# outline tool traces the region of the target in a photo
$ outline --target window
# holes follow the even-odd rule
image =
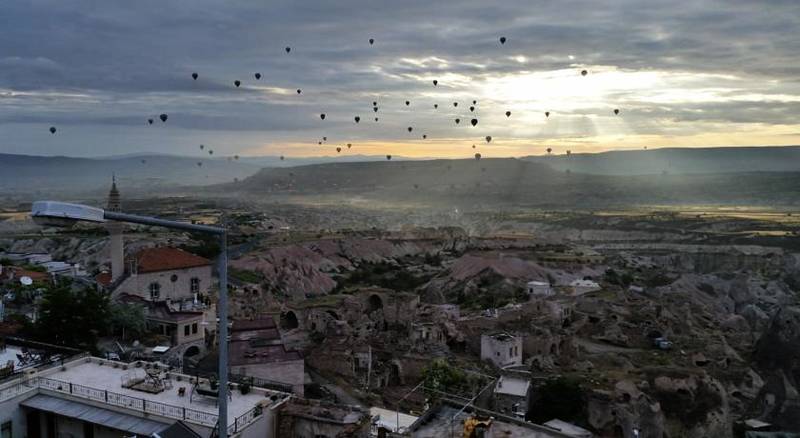
[[[514,355],[513,352],[513,347],[510,347],[509,350],[509,356],[513,356]]]
[[[0,428],[0,438],[11,438],[12,436],[12,422],[10,421],[6,421],[8,422],[4,422]]]
[[[151,300],[156,300],[160,298],[160,285],[158,282],[154,282],[149,284],[149,291]]]
[[[189,336],[190,334],[190,324],[189,326],[188,324],[184,326],[184,336]]]
[[[196,277],[192,277],[190,280],[190,290],[192,294],[198,294],[200,291],[200,279]]]
[[[192,334],[197,334],[198,332],[198,325],[197,323],[193,323],[192,326]]]

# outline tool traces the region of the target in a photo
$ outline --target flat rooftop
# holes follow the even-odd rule
[[[526,396],[530,387],[530,380],[523,378],[511,376],[501,376],[498,380],[495,387],[495,393],[517,396],[522,397]]]
[[[177,382],[175,373],[170,373],[173,387],[156,394],[122,387],[123,382],[132,377],[141,377],[145,375],[144,368],[137,368],[132,364],[128,364],[128,371],[120,367],[114,369],[111,362],[96,358],[91,358],[91,363],[85,358],[66,364],[66,370],[55,368],[40,375],[43,377],[115,393],[127,396],[216,415],[219,411],[215,398],[205,397],[195,393],[190,397],[193,385],[188,381],[191,376],[181,375],[183,381]],[[274,391],[255,389],[243,396],[236,388],[230,391],[232,397],[228,402],[228,416],[229,424],[237,418],[252,409],[261,402],[266,406],[272,402],[269,397],[275,394],[280,396],[284,394]],[[186,387],[186,395],[181,397],[177,391],[182,387]],[[104,361],[106,365],[100,365],[98,361]]]

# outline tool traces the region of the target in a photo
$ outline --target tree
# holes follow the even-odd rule
[[[530,420],[538,423],[542,423],[550,420],[556,418],[566,421],[581,422],[584,415],[585,402],[584,392],[577,380],[561,377],[556,379],[549,381],[539,388],[536,392],[538,396],[529,411]]]
[[[125,340],[127,335],[138,336],[146,332],[146,319],[144,309],[142,306],[134,304],[117,303],[110,306],[109,323],[113,331],[121,331],[122,339]]]
[[[109,304],[107,295],[93,288],[86,288],[82,290],[73,290],[69,282],[62,282],[46,290],[44,294],[35,328],[35,336],[41,341],[54,344],[91,350],[95,349],[98,335],[106,330],[109,317]]]

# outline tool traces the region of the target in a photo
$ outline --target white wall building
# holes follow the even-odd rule
[[[527,283],[527,291],[530,296],[549,296],[554,294],[554,293],[549,282],[535,281],[531,281]]]
[[[481,359],[490,361],[500,368],[522,365],[522,338],[505,332],[490,334],[481,336]]]
[[[596,282],[591,280],[577,279],[572,281],[569,285],[573,290],[574,295],[580,295],[591,292],[596,291],[601,289],[600,285]]]
[[[116,438],[133,435],[148,436],[161,431],[179,421],[203,438],[209,437],[217,421],[217,398],[199,395],[194,389],[194,377],[153,368],[162,379],[163,387],[155,392],[142,364],[127,364],[81,355],[65,361],[64,366],[29,370],[25,375],[0,384],[0,420],[5,436],[12,438],[58,437],[93,438]],[[276,436],[276,409],[289,398],[289,394],[254,387],[245,395],[235,388],[230,393],[228,408],[229,436],[245,438],[271,438]],[[200,388],[208,387],[208,382],[200,379]],[[139,386],[130,386],[130,382],[138,382],[143,379]]]

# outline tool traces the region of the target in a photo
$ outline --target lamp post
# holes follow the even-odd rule
[[[215,235],[219,238],[220,250],[218,260],[219,284],[220,288],[217,313],[220,321],[219,328],[219,353],[218,372],[219,376],[218,415],[218,435],[223,438],[228,436],[227,422],[228,390],[228,353],[227,294],[227,229],[223,228],[162,219],[110,211],[85,205],[51,201],[39,201],[32,203],[31,216],[36,223],[45,226],[70,227],[79,221],[101,223],[110,220],[129,223],[163,227],[167,228]]]

